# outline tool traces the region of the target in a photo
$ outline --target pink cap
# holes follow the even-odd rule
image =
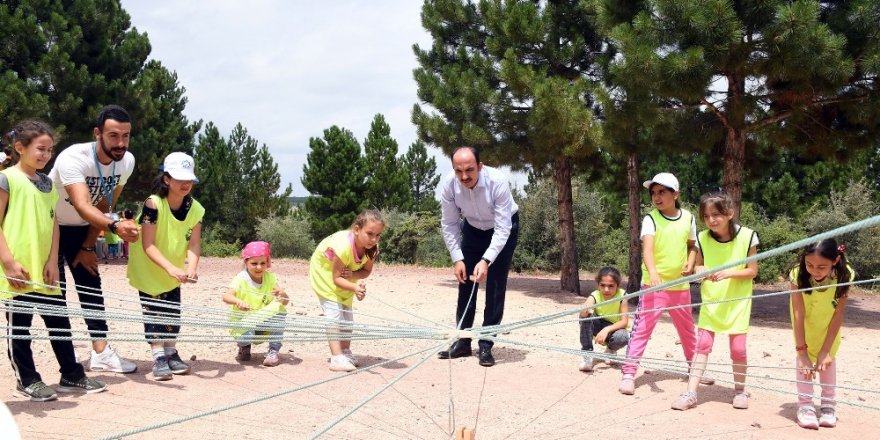
[[[241,251],[241,258],[245,260],[253,257],[262,256],[266,256],[269,267],[271,267],[271,246],[268,242],[262,241],[255,241],[247,244]]]

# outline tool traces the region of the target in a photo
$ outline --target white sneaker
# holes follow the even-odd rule
[[[98,353],[93,350],[91,352],[91,357],[88,370],[98,372],[113,372],[126,374],[135,372],[137,369],[137,365],[119,356],[111,346],[107,345],[105,349],[102,353]]]
[[[329,363],[329,368],[331,371],[342,372],[351,372],[357,370],[357,367],[343,354],[331,356]]]
[[[359,366],[356,357],[355,357],[350,349],[345,349],[343,350],[343,354],[355,367]]]
[[[617,350],[613,350],[606,348],[607,349],[603,352],[608,356],[602,360],[608,363],[608,365],[615,366],[619,365],[622,363],[620,361],[616,359],[617,354]]]
[[[579,370],[583,372],[589,372],[593,371],[594,365],[594,359],[590,356],[584,356],[579,366]]]

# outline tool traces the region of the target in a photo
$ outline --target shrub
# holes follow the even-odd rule
[[[432,266],[450,264],[448,255],[440,233],[440,220],[438,215],[430,213],[402,213],[394,211],[383,212],[387,225],[381,241],[382,259],[389,262],[408,264],[424,264]]]
[[[261,240],[271,243],[273,256],[278,257],[309,258],[317,245],[311,235],[309,219],[294,212],[283,217],[271,217],[263,219],[259,219],[257,227],[257,237]]]

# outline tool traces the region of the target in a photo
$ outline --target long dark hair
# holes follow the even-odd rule
[[[724,215],[729,215],[734,214],[735,207],[732,198],[725,192],[712,192],[701,196],[699,204],[699,219],[705,224],[706,213],[709,208],[714,207],[720,213]],[[728,224],[731,241],[739,233],[732,217]],[[710,229],[709,232],[717,241],[718,237]]]
[[[833,262],[839,258],[832,268],[832,273],[828,275],[833,277],[841,284],[850,282],[850,273],[844,252],[844,248],[833,238],[829,238],[806,246],[800,258],[797,285],[799,289],[805,289],[811,287],[811,277],[806,268],[806,257],[810,255],[818,255]],[[849,285],[845,285],[836,287],[835,296],[835,300],[844,296],[848,293]],[[813,292],[809,290],[803,293],[810,294]]]
[[[169,191],[169,186],[165,183],[164,178],[167,175],[170,179],[170,173],[162,172],[154,179],[151,185],[151,190],[152,194],[156,194],[162,198],[167,198]]]
[[[15,143],[20,143],[25,147],[29,146],[32,141],[36,138],[43,135],[48,135],[53,141],[53,146],[57,144],[58,136],[52,128],[46,123],[42,121],[34,119],[28,119],[20,122],[0,139],[0,143],[7,157],[2,163],[2,168],[7,168],[16,164],[19,159],[19,155],[14,147]]]
[[[606,266],[599,270],[597,274],[595,279],[598,285],[603,277],[608,276],[612,277],[616,283],[619,290],[622,281],[621,274],[617,268],[609,266]]]

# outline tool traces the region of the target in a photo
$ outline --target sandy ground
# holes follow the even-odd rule
[[[785,297],[755,301],[748,345],[750,364],[766,368],[753,368],[750,409],[734,410],[730,403],[733,394],[728,373],[715,373],[719,384],[701,388],[699,406],[683,413],[669,409],[670,402],[686,388],[682,377],[642,364],[634,397],[617,393],[620,370],[601,363],[593,373],[578,372],[576,355],[508,343],[495,344],[496,367],[480,368],[475,357],[444,361],[431,357],[322,437],[346,439],[449,439],[454,426],[476,427],[477,439],[711,438],[726,439],[880,438],[880,410],[840,404],[838,428],[807,431],[796,426],[792,363],[794,358]],[[145,342],[115,342],[116,349],[137,363],[140,371],[130,375],[92,374],[109,385],[108,392],[90,395],[62,395],[56,402],[36,403],[10,396],[15,381],[7,359],[0,371],[0,381],[8,391],[4,397],[25,439],[64,439],[99,438],[334,378],[340,379],[238,408],[135,435],[135,439],[308,438],[435,351],[440,340],[396,339],[354,342],[353,349],[365,367],[421,349],[430,351],[347,377],[327,370],[328,351],[324,342],[286,342],[282,365],[270,369],[260,364],[265,345],[256,347],[253,362],[239,363],[234,360],[235,348],[231,343],[182,343],[178,346],[185,360],[194,356],[193,373],[167,382],[152,381],[150,356]],[[391,319],[416,325],[453,324],[456,290],[450,270],[378,265],[370,280],[367,300],[355,304],[356,322],[388,325]],[[838,390],[839,400],[879,408],[880,297],[855,293],[849,303],[839,357],[838,384],[855,390]],[[504,322],[508,323],[576,307],[583,299],[559,292],[556,277],[513,275],[510,280]],[[183,288],[184,304],[223,308],[220,298],[223,287],[240,268],[238,260],[205,258],[199,284]],[[319,317],[319,307],[308,286],[306,262],[276,260],[274,269],[293,298],[292,317]],[[571,322],[524,328],[502,336],[515,341],[579,349],[577,323]],[[646,357],[675,361],[683,358],[669,319],[662,319],[646,352]],[[114,294],[110,306],[134,307],[118,298],[133,299],[137,294],[125,283],[123,264],[102,266],[105,288]],[[57,367],[47,341],[34,342],[38,367],[49,385],[58,385]],[[729,356],[725,337],[719,338],[709,362],[727,362]],[[111,331],[141,331],[137,322],[111,322]],[[187,333],[223,334],[223,330],[183,328]],[[78,355],[87,357],[87,342],[76,342]],[[480,321],[483,298],[480,294],[476,321]],[[81,319],[73,319],[74,328],[85,328]],[[399,311],[387,304],[409,311],[420,319]],[[728,372],[726,365],[711,367]]]

